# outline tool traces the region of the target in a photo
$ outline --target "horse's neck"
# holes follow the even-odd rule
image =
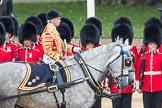
[[[107,47],[105,46],[100,46],[102,47],[98,47],[94,49],[86,51],[80,55],[82,56],[82,57],[86,63],[91,72],[93,76],[96,80],[100,79],[101,75],[99,71],[97,71],[94,69],[92,69],[95,68],[101,71],[104,71],[104,67],[106,62],[108,59],[108,54]],[[94,67],[92,68],[90,67]],[[88,66],[89,65],[91,66]]]

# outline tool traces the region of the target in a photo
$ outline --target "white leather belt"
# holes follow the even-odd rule
[[[143,73],[145,74],[143,75],[158,75],[162,74],[162,72],[160,71],[148,71]]]

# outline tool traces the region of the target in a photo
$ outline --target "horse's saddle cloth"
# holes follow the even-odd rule
[[[21,90],[28,90],[28,91],[37,89],[38,88],[46,86],[46,85],[48,82],[52,82],[53,81],[54,71],[52,71],[49,67],[49,65],[45,64],[35,64],[25,63],[27,68],[27,71],[25,76],[23,80],[19,86],[18,89]],[[66,65],[63,61],[62,61],[55,62],[55,65],[57,65],[59,69],[60,75],[64,83],[65,82],[69,82],[71,80],[70,77],[70,73]],[[56,80],[55,84],[58,83],[57,78],[56,76]]]

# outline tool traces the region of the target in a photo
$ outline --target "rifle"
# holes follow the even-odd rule
[[[20,49],[18,47],[18,54],[15,59],[15,62],[19,62],[20,60]]]
[[[144,56],[145,50],[143,46],[141,50],[142,58],[140,66],[140,75],[139,88],[141,91],[142,87],[144,75],[145,65],[145,60]]]

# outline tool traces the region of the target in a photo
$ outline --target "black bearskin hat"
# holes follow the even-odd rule
[[[153,42],[155,42],[158,46],[158,48],[161,44],[162,36],[162,32],[161,28],[157,25],[151,25],[144,28],[144,37],[143,42],[147,47],[148,43]]]
[[[14,27],[15,29],[13,34],[16,36],[18,36],[18,31],[19,25],[18,21],[15,17],[11,17],[13,21],[14,25]]]
[[[71,42],[71,31],[68,25],[67,24],[62,22],[57,28],[57,30],[59,33],[62,40],[64,41],[65,38],[66,40],[66,42],[69,43]]]
[[[117,19],[114,23],[114,25],[119,24],[125,23],[131,26],[132,28],[132,24],[129,18],[125,17],[121,17]]]
[[[127,38],[129,43],[127,44],[131,45],[133,40],[134,33],[132,27],[127,24],[123,24],[125,23],[121,24],[116,24],[112,29],[111,34],[112,42],[115,42],[117,38],[118,37],[123,39],[123,42],[124,44]]]
[[[161,30],[162,28],[162,21],[161,23],[160,19],[153,17],[152,17],[148,19],[144,24],[145,27],[156,24],[159,26],[160,26]]]
[[[13,35],[15,30],[14,25],[14,23],[11,17],[5,17],[7,16],[3,17],[0,17],[0,22],[2,22],[6,30],[6,32],[11,33],[9,34]]]
[[[23,44],[23,41],[27,39],[29,40],[33,40],[31,41],[36,42],[37,40],[37,29],[35,25],[33,23],[29,22],[27,22],[23,23],[20,27],[19,30],[18,34],[19,32],[19,37],[18,38],[20,43]]]
[[[47,24],[47,20],[46,17],[47,19],[47,14],[45,13],[40,13],[37,17],[41,19],[39,20],[41,20],[43,25],[43,30]]]
[[[80,33],[81,44],[85,47],[89,42],[94,44],[95,48],[99,43],[100,39],[100,33],[97,27],[93,24],[85,24],[81,30]]]
[[[38,17],[34,16],[30,16],[32,17],[28,17],[25,21],[26,22],[30,22],[34,24],[37,28],[38,32],[38,35],[41,35],[43,31],[43,25],[41,21]]]
[[[3,43],[4,44],[6,36],[6,31],[4,26],[3,23],[0,22],[0,47]]]
[[[50,10],[49,10],[47,14],[47,18],[45,19],[50,20],[61,16],[59,14],[56,10],[52,9]]]
[[[102,25],[101,21],[97,18],[93,17],[88,18],[85,22],[85,24],[90,23],[95,25],[98,29],[100,33],[100,36],[102,36]]]
[[[67,18],[61,18],[61,22],[65,23],[70,27],[71,33],[71,38],[75,37],[74,36],[74,27],[72,22]]]

